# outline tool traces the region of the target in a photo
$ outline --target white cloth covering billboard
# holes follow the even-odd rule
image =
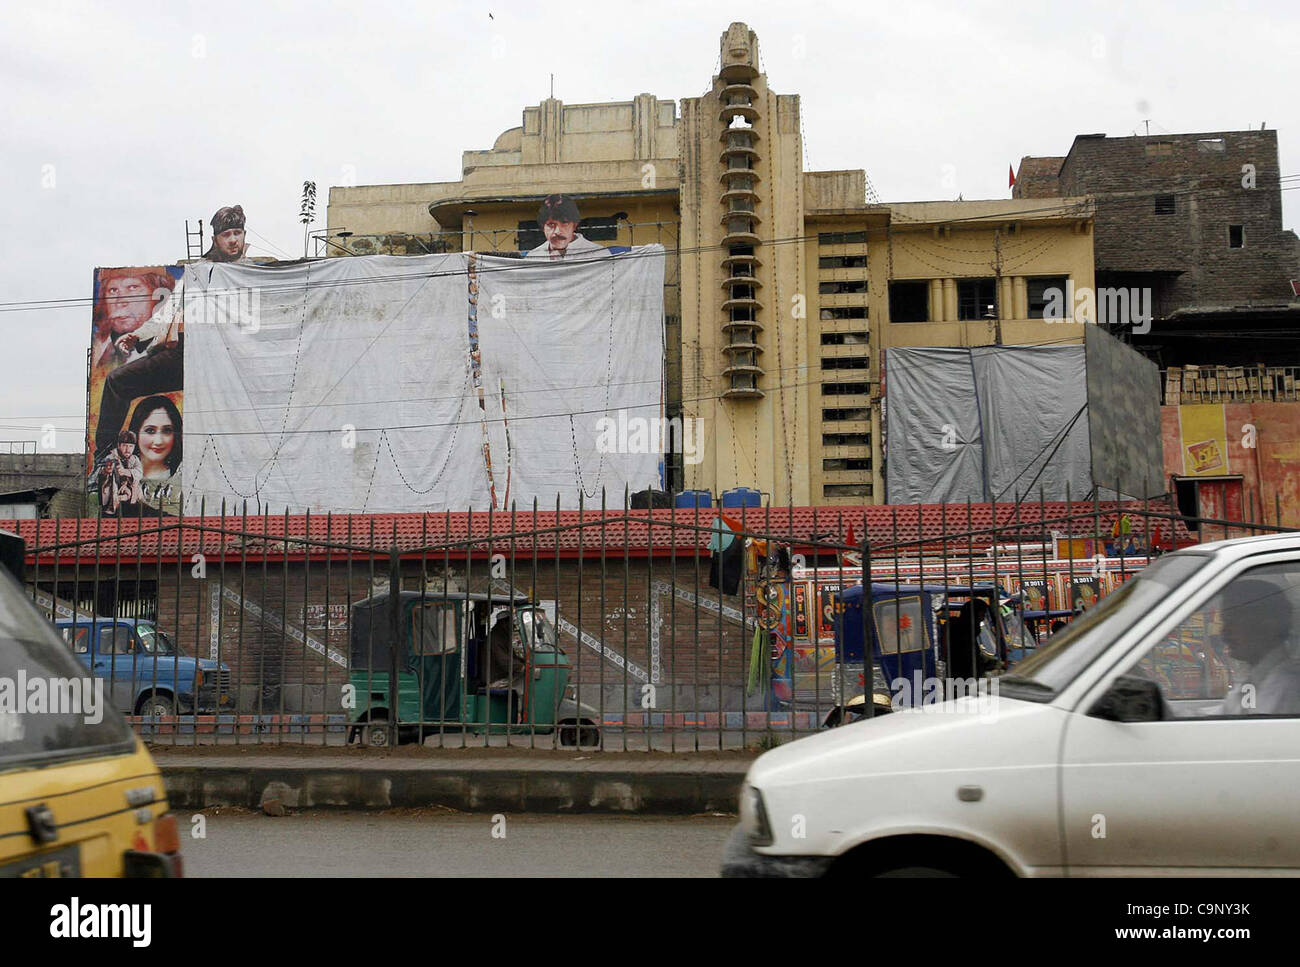
[[[541,508],[576,508],[580,489],[598,504],[602,486],[617,505],[625,491],[660,485],[662,453],[655,447],[611,447],[599,431],[601,418],[659,418],[663,399],[663,248],[655,244],[592,260],[523,260],[461,253],[410,257],[380,256],[338,258],[281,266],[196,263],[184,275],[187,458],[184,467],[186,513],[196,513],[202,498],[211,512],[221,503],[283,511],[387,512],[531,508],[535,496]]]

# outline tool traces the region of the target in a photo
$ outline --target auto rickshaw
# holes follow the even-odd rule
[[[887,714],[897,709],[921,705],[935,698],[935,690],[954,680],[975,681],[1005,666],[1010,631],[999,603],[998,589],[992,585],[907,585],[876,582],[872,586],[873,637],[872,688],[873,715]],[[835,706],[823,723],[828,727],[865,717],[865,631],[862,607],[864,592],[861,583],[837,593],[835,624],[835,674],[831,692]],[[968,657],[974,644],[974,662]]]
[[[354,706],[349,708],[349,740],[380,747],[416,740],[431,732],[459,731],[473,734],[550,733],[558,729],[561,746],[596,745],[600,739],[598,710],[580,704],[570,683],[571,665],[544,610],[523,594],[452,592],[439,593],[403,590],[394,603],[386,590],[352,604],[349,683]],[[388,669],[397,668],[397,708],[394,714]]]

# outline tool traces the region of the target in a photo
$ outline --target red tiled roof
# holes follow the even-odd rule
[[[463,557],[467,549],[476,557],[497,553],[549,557],[596,557],[602,551],[639,557],[689,553],[706,547],[718,509],[584,511],[487,513],[193,517],[134,520],[66,519],[13,522],[28,546],[28,560],[46,565],[58,558],[61,562],[164,561],[185,560],[200,552],[211,560],[310,558],[387,555],[395,548],[404,555]],[[855,546],[867,535],[875,552],[892,553],[892,545],[911,543],[903,552],[914,552],[918,541],[935,551],[946,543],[953,549],[1014,540],[1040,541],[1046,528],[1085,536],[1110,533],[1116,503],[1039,503],[912,505],[727,509],[723,512],[748,534],[795,544],[847,545],[851,530]],[[1181,546],[1192,541],[1181,521],[1175,524],[1176,541],[1170,540],[1170,507],[1152,504],[1150,533],[1164,547]],[[1146,534],[1142,503],[1127,503],[1135,536]]]

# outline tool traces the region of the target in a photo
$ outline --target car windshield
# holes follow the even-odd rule
[[[523,609],[518,612],[526,640],[534,650],[547,651],[559,651],[555,628],[541,609]]]
[[[1158,560],[1144,568],[1106,597],[1094,608],[1085,611],[1034,654],[1014,666],[1010,672],[999,679],[999,691],[1012,697],[1047,702],[1058,693],[1124,632],[1152,608],[1159,600],[1205,565],[1210,558],[1197,554],[1175,554]]]
[[[175,645],[166,633],[151,625],[140,624],[136,629],[143,651],[150,654],[167,655],[175,655],[179,653]]]
[[[134,736],[123,718],[109,704],[102,680],[90,676],[85,665],[74,657],[50,623],[44,619],[7,571],[0,570],[0,771],[29,762],[44,764],[55,760],[116,751],[131,751]]]

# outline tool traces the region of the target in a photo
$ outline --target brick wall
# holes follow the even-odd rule
[[[1229,306],[1255,301],[1287,302],[1291,296],[1288,280],[1299,274],[1295,233],[1283,231],[1276,131],[1266,130],[1119,138],[1083,137],[1076,139],[1060,170],[1059,189],[1064,195],[1105,195],[1097,207],[1094,250],[1097,273],[1169,272],[1160,309],[1165,313],[1187,306]],[[1155,214],[1154,193],[1174,194],[1174,214]],[[1244,226],[1245,247],[1229,248],[1229,225]],[[1243,165],[1255,165],[1255,189],[1242,188]]]
[[[610,709],[640,708],[644,684],[655,684],[655,709],[732,709],[761,707],[762,697],[741,698],[750,645],[734,618],[719,618],[716,591],[707,586],[708,560],[701,557],[698,575],[690,558],[678,558],[675,580],[671,560],[627,560],[611,553],[603,568],[599,560],[560,562],[520,558],[514,564],[513,585],[522,593],[534,589],[539,601],[556,601],[560,640],[573,665],[573,680],[585,702]],[[99,581],[118,589],[102,600],[126,602],[141,597],[143,614],[157,613],[157,623],[191,655],[220,658],[230,669],[244,710],[256,710],[260,695],[264,711],[306,711],[337,710],[339,689],[349,679],[345,664],[348,648],[347,605],[370,595],[372,577],[387,580],[387,560],[346,564],[260,563],[250,559],[246,565],[209,563],[204,578],[194,577],[191,564],[100,565]],[[426,576],[432,596],[443,588],[443,561],[403,561],[403,587],[417,590]],[[467,577],[463,564],[455,561],[447,574],[450,585],[485,591],[489,577],[487,562],[476,562]],[[89,595],[95,567],[87,565],[78,574],[84,597]],[[512,575],[508,561],[493,589],[504,592]],[[740,611],[739,597],[724,597],[723,605]],[[58,575],[61,587],[74,577],[66,568]],[[47,569],[33,579],[50,582],[55,575]],[[752,636],[753,602],[746,607]]]

